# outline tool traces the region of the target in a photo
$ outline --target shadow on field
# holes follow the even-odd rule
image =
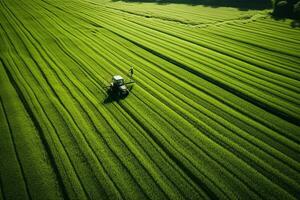
[[[292,19],[293,20],[290,24],[290,27],[293,28],[300,28],[300,20],[296,19]],[[271,16],[274,20],[279,21],[284,21],[288,19],[290,19],[292,18],[277,17],[271,14]]]
[[[181,4],[186,4],[194,6],[199,5],[216,8],[219,7],[230,7],[237,8],[240,10],[259,10],[270,9],[272,8],[272,4],[271,0],[111,0],[114,2],[120,1],[127,2],[143,3],[150,2],[160,4],[162,5],[167,4],[174,4],[172,3]]]
[[[291,22],[291,27],[294,28],[300,28],[300,20],[295,20]]]
[[[115,93],[108,92],[110,91],[108,89],[107,91],[107,95],[103,102],[103,104],[108,104],[114,102],[119,102],[121,100],[125,99],[129,94],[128,95],[124,96],[120,96]],[[129,92],[133,89],[133,85],[128,87],[129,93],[131,93]]]
[[[104,99],[103,104],[107,104],[111,103],[115,101],[115,102],[119,102],[120,98],[119,98],[115,95],[108,94],[108,96]]]

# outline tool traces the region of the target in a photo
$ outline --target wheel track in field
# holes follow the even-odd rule
[[[143,23],[143,21],[138,21],[131,19],[126,19],[124,20],[130,21],[137,24],[148,27],[170,35],[174,35],[174,36],[187,41],[196,42],[196,44],[199,44],[206,47],[207,48],[211,48],[214,46],[209,46],[204,43],[201,43],[201,39],[203,36],[198,33],[199,31],[195,33],[190,30],[179,28],[175,26],[169,26],[171,25],[156,22],[146,21],[146,19]],[[183,36],[182,34],[176,34],[167,30],[173,30],[171,31],[177,30],[177,33],[180,29],[180,33],[184,32]],[[199,40],[197,41],[193,41],[189,38],[192,36],[192,38],[196,38]],[[204,29],[206,30],[201,30],[201,33],[205,31],[208,31],[212,29]],[[150,25],[153,24],[159,24],[160,26],[156,26]],[[184,35],[188,35],[190,37],[184,37]],[[161,28],[160,25],[161,26],[164,27],[164,29]],[[215,28],[211,30],[215,30],[217,28]],[[206,40],[209,38],[205,38]],[[222,51],[221,53],[223,53]],[[148,23],[145,23],[146,22]]]
[[[134,11],[129,11],[121,9],[108,6],[104,6],[107,8],[111,10],[119,11],[120,12],[129,14],[134,15],[139,17],[150,18],[151,18],[168,22],[178,23],[183,25],[194,26],[201,25],[205,26],[209,26],[209,24],[196,23],[192,23],[186,22],[182,20],[177,19],[173,19],[166,17],[159,17],[145,14],[141,14],[133,12]]]
[[[285,54],[289,56],[299,58],[299,56],[294,53],[295,54],[291,54],[292,49],[290,49],[290,52],[286,52],[282,50],[277,50],[281,48],[278,45],[277,47],[276,45],[277,49],[270,47],[269,47],[262,41],[257,41],[260,43],[258,44],[248,40],[243,36],[238,34],[236,35],[239,35],[239,38],[235,37],[236,36],[231,36],[231,38],[228,34],[224,33],[222,34],[214,32],[213,33],[213,34],[218,35],[222,37],[223,37],[236,40],[237,41],[251,45],[255,47],[261,48],[261,47],[266,49],[270,51],[274,51],[281,54]],[[224,35],[225,34],[227,35]]]
[[[288,29],[291,33],[290,32],[291,36],[296,36],[298,35],[298,31],[296,29],[294,30],[295,29],[290,29],[290,26],[289,28],[277,26],[272,25],[272,21],[268,20],[268,23],[263,23],[260,21],[255,22],[261,25],[263,24],[264,26],[264,31],[270,31],[271,33],[274,32],[274,28],[276,28],[276,31],[277,33],[286,34],[286,32]]]
[[[298,50],[299,52],[299,48],[296,46],[293,45],[295,44],[299,44],[299,40],[298,42],[297,39],[293,39],[288,37],[281,37],[275,34],[271,34],[266,32],[263,30],[259,32],[257,30],[249,28],[250,27],[242,27],[239,25],[234,24],[234,26],[231,24],[230,24],[225,27],[230,27],[230,30],[233,31],[243,32],[245,32],[249,33],[249,36],[254,36],[254,38],[258,37],[258,36],[265,41],[271,40],[276,46],[281,44],[282,41],[285,41],[286,44],[289,49],[293,49],[294,48]],[[295,56],[298,57],[300,56]]]
[[[271,34],[271,32],[267,32],[264,30],[257,31],[257,29],[247,27],[243,27],[239,24],[231,24],[227,25],[233,30],[236,29],[234,30],[246,31],[258,37],[258,36],[263,38],[266,39],[272,38],[272,40],[275,39],[278,41],[276,42],[285,41],[285,43],[289,43],[288,45],[290,46],[298,49],[298,52],[300,49],[296,47],[298,46],[294,46],[295,44],[300,45],[299,41],[296,39],[289,38],[285,37],[282,37],[275,35],[277,33]]]

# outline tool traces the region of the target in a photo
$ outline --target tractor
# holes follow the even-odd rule
[[[128,95],[129,93],[129,89],[127,88],[127,84],[133,83],[132,81],[127,83],[125,83],[124,78],[119,75],[114,75],[112,79],[112,81],[109,87],[108,91],[110,95],[117,95],[119,97],[124,97]]]

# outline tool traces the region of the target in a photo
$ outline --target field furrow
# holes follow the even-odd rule
[[[299,28],[290,28],[289,21],[276,21],[268,15],[269,10],[245,10],[232,7],[213,7],[200,5],[145,3],[99,0],[80,1],[76,0],[33,0],[15,1],[1,0],[0,8],[0,199],[271,199],[298,199],[300,188],[300,94],[300,57]],[[128,84],[129,95],[124,98],[108,93],[108,87],[113,75],[121,75],[128,83],[130,66],[134,68],[133,83]]]

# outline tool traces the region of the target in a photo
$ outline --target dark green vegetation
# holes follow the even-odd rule
[[[217,8],[179,4],[135,3],[113,2],[98,0],[81,1],[75,0],[26,0],[20,1],[0,0],[0,199],[169,199],[299,199],[300,183],[300,29],[290,27],[291,20],[275,21],[267,15],[270,10],[258,10],[243,11],[236,8],[224,7]],[[107,95],[103,86],[107,85],[113,74],[119,74],[126,78],[130,66],[134,66],[136,83],[128,97],[117,101],[106,101]]]
[[[274,0],[274,6],[273,15],[276,17],[287,17],[296,19],[300,19],[300,1],[298,0]]]

